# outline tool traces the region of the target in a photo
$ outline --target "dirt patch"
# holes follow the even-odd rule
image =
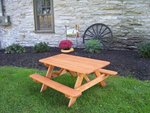
[[[105,68],[110,69],[118,71],[121,76],[126,76],[131,75],[141,80],[150,80],[150,59],[145,59],[140,57],[136,51],[102,51],[101,53],[97,54],[93,54],[87,53],[82,49],[75,49],[75,52],[71,53],[73,55],[82,56],[97,59],[110,61],[111,63],[112,64]],[[27,52],[22,54],[4,54],[4,52],[2,49],[0,52],[0,66],[13,66],[24,67],[42,69],[46,69],[42,64],[38,62],[39,59],[62,53],[60,52],[59,48],[52,48],[50,52],[42,53],[34,53],[32,50],[32,48],[27,48]]]

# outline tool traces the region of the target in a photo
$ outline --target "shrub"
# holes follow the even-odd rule
[[[143,43],[138,46],[138,51],[141,56],[145,58],[150,58],[150,42],[146,42],[148,43]]]
[[[66,50],[71,48],[73,44],[72,41],[68,40],[62,40],[59,45],[59,48],[64,49]]]
[[[85,51],[89,52],[90,53],[99,53],[102,48],[102,42],[101,44],[99,40],[97,40],[91,39],[93,40],[88,40],[85,44]]]
[[[43,52],[47,52],[51,49],[50,48],[47,43],[43,42],[39,42],[41,43],[35,44],[34,48],[34,52],[38,53]]]
[[[12,44],[12,45],[8,47],[5,49],[5,53],[7,54],[20,53],[24,53],[25,52],[25,48],[18,44]]]

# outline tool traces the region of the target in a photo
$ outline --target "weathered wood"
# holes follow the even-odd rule
[[[80,87],[79,87],[76,89],[82,92],[90,88],[100,82],[106,79],[108,76],[100,76],[91,81],[85,84]],[[103,75],[104,75],[104,74],[103,73]]]
[[[77,89],[73,89],[69,87],[54,81],[49,79],[49,78],[36,74],[34,74],[30,76],[31,78],[47,86],[60,92],[64,94],[70,96],[68,97],[73,97],[73,98],[81,96],[82,93],[81,92],[76,90]]]

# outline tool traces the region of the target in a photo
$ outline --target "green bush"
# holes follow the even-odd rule
[[[95,40],[91,39],[93,40],[88,40],[85,44],[85,51],[91,53],[99,53],[102,48],[102,44],[99,40]]]
[[[138,51],[141,56],[145,58],[150,58],[150,42],[146,42],[148,43],[143,43],[138,46]]]
[[[25,52],[25,48],[18,44],[12,44],[12,45],[8,47],[5,49],[5,53],[7,54],[20,53],[24,53]]]
[[[50,48],[47,43],[43,42],[41,42],[37,44],[34,46],[34,52],[39,53],[43,52],[47,52],[51,49]]]

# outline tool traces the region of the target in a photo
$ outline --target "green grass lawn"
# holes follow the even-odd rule
[[[33,69],[20,68],[14,67],[0,67],[0,113],[146,113],[150,112],[150,81],[140,81],[132,78],[116,77],[110,77],[107,81],[108,85],[104,88],[102,88],[97,85],[88,90],[84,92],[82,96],[78,98],[75,104],[70,108],[67,107],[69,100],[62,94],[56,91],[49,88],[49,89],[42,93],[39,92],[41,87],[41,85],[33,82],[29,77],[30,74],[37,73],[44,75],[46,71],[41,71]],[[57,81],[66,84],[72,87],[75,81],[75,78],[71,77],[67,74],[55,79]]]

